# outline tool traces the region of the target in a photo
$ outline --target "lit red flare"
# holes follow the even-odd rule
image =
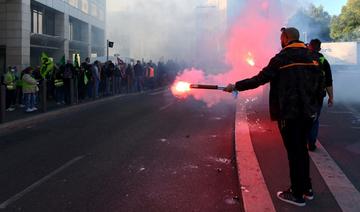
[[[189,92],[193,89],[197,89],[214,90],[223,90],[227,87],[224,87],[216,85],[195,84],[191,84],[187,82],[181,81],[177,82],[171,87],[171,90],[174,96],[181,98],[185,98],[187,97]],[[238,93],[237,91],[232,91],[233,95],[235,98],[237,97]]]
[[[246,61],[250,66],[254,67],[255,65],[255,61],[251,53],[252,52],[248,52],[247,59],[246,57]]]
[[[178,92],[189,92],[191,90],[190,87],[190,83],[185,82],[181,81],[180,81],[176,83],[175,86],[175,90]]]
[[[200,89],[215,90],[223,90],[224,88],[225,87],[220,87],[216,85],[210,85],[196,84],[192,84],[191,83],[190,88],[195,89]]]
[[[225,88],[216,85],[212,85],[196,84],[191,84],[187,82],[181,81],[177,82],[176,82],[172,88],[172,90],[175,94],[178,93],[184,93],[192,91],[190,90],[193,89],[198,89],[215,90],[222,90]]]

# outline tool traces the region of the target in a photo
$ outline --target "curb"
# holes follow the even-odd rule
[[[254,212],[263,211],[274,212],[276,211],[266,184],[263,176],[255,153],[253,147],[251,140],[248,122],[247,121],[246,109],[244,103],[238,100],[236,104],[235,132],[235,147],[237,167],[240,189],[242,196],[244,208],[245,212]]]

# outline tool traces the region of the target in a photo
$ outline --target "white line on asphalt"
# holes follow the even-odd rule
[[[244,206],[245,212],[256,212],[261,211],[276,212],[271,198],[264,179],[251,141],[249,127],[247,121],[246,111],[245,106],[241,105],[239,101],[236,109],[235,132],[235,146],[239,180],[243,199]]]
[[[168,92],[168,90],[164,90],[160,91],[148,94],[151,96],[154,96],[160,94],[162,94]]]
[[[164,111],[165,110],[174,104],[174,102],[172,102],[160,108],[159,111]]]
[[[347,111],[329,111],[326,113],[333,114],[353,114],[353,112]]]
[[[4,209],[9,205],[21,198],[23,196],[30,192],[52,177],[60,172],[73,164],[78,161],[84,158],[86,156],[78,156],[57,169],[46,176],[37,181],[22,191],[13,196],[7,200],[0,204],[0,209]]]
[[[309,152],[311,157],[324,180],[327,185],[335,198],[341,209],[345,212],[360,212],[360,194],[359,192],[346,176],[339,167],[322,145],[318,140],[318,149],[314,152]]]
[[[360,115],[359,111],[356,110],[353,106],[349,104],[345,104],[345,106],[350,112],[351,110],[352,115],[353,114],[355,118],[360,119]]]

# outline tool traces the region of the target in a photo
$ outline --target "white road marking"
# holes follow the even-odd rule
[[[333,114],[353,114],[353,112],[347,111],[329,111],[326,113]]]
[[[159,111],[164,111],[165,110],[174,104],[174,102],[172,102],[160,108]]]
[[[251,141],[249,127],[247,121],[246,111],[245,107],[238,102],[236,111],[235,130],[235,146],[237,163],[239,180],[241,188],[245,212],[254,212],[263,211],[276,212],[271,198],[264,179]]]
[[[167,90],[163,90],[161,91],[155,92],[148,94],[151,96],[159,95],[160,94],[166,93],[169,91]]]
[[[4,209],[9,205],[18,200],[25,195],[33,190],[52,177],[60,172],[73,164],[78,161],[84,158],[86,156],[80,156],[73,159],[57,169],[46,176],[42,178],[23,190],[2,203],[0,205],[0,209]]]
[[[329,154],[324,148],[318,140],[317,144],[318,148],[317,148],[316,152],[309,152],[311,157],[324,180],[327,185],[332,193],[341,209],[345,212],[360,212],[360,193],[350,181]]]

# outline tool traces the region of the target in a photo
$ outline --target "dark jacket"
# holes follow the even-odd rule
[[[269,64],[257,75],[251,78],[240,81],[236,83],[236,89],[242,91],[256,88],[266,83],[270,82],[270,94],[269,99],[271,120],[281,120],[303,118],[315,118],[320,107],[322,97],[323,85],[323,75],[319,63],[319,57],[306,48],[306,47],[301,41],[296,41],[285,47],[282,51],[272,58]]]
[[[333,86],[333,81],[331,68],[329,63],[323,54],[319,53],[320,52],[315,52],[315,54],[319,57],[320,65],[324,78],[323,84],[324,82],[324,88],[331,87]],[[323,97],[327,96],[326,95],[326,90],[324,89],[323,93]]]
[[[136,64],[134,67],[135,78],[136,77],[140,77],[144,76],[144,69],[142,65],[140,64]]]

